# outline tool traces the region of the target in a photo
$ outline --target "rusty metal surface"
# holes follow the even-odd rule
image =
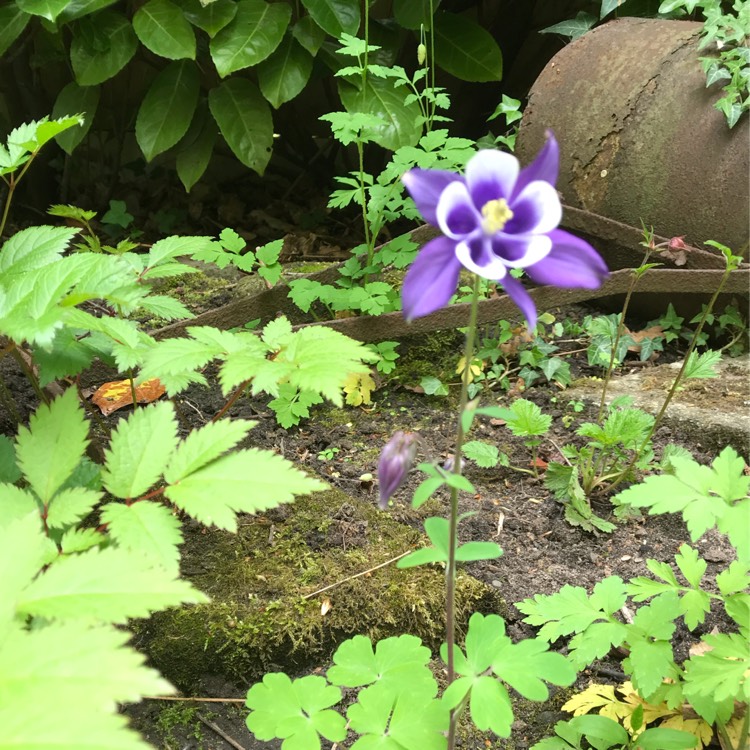
[[[517,151],[523,162],[531,159],[543,142],[545,128],[552,128],[561,146],[561,172],[558,186],[566,203],[636,227],[642,221],[668,236],[685,235],[691,244],[699,245],[712,238],[739,251],[747,244],[749,219],[748,174],[750,167],[750,119],[746,114],[731,131],[721,113],[712,106],[721,93],[717,86],[706,89],[697,47],[701,23],[625,18],[605,24],[566,46],[551,60],[533,86],[517,140]]]
[[[259,318],[265,322],[283,312],[293,319],[300,312],[287,297],[288,287],[280,285],[250,297],[242,298],[190,320],[177,322],[153,332],[156,338],[166,338],[183,334],[188,327],[204,325],[225,329],[244,325],[247,321]],[[400,312],[374,317],[361,317],[330,321],[322,324],[365,342],[370,342],[463,326],[468,322],[468,305],[453,305],[407,324]],[[673,293],[711,294],[717,287],[723,271],[723,259],[715,253],[689,247],[686,269],[653,268],[641,278],[636,294],[657,293],[661,295]],[[623,249],[626,256],[632,256],[642,237],[641,230],[610,219],[565,206],[563,227],[587,234],[596,233],[601,237],[593,242],[599,250],[602,243]],[[613,273],[605,284],[598,290],[539,287],[528,290],[539,308],[543,309],[605,298],[626,292],[630,282],[631,268],[624,268]],[[479,303],[479,321],[484,324],[519,315],[517,309],[506,295]],[[732,274],[725,288],[728,293],[747,294],[750,289],[750,266],[745,264]],[[337,277],[340,264],[306,277],[323,283],[332,283]],[[423,226],[411,232],[412,239],[422,244],[439,234],[433,227]],[[667,238],[656,235],[653,240],[658,243],[665,242]]]

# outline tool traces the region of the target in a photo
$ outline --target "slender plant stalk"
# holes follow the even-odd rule
[[[705,323],[730,274],[734,268],[728,264],[717,288],[704,310],[698,325],[693,334],[681,367],[671,386],[669,391],[647,435],[629,463],[609,487],[610,491],[619,485],[633,468],[648,445],[678,388],[691,357],[694,351]]]
[[[2,217],[0,220],[0,238],[5,228],[9,212],[10,207],[16,187],[28,170],[31,164],[38,153],[38,150],[31,154],[21,170],[17,178],[12,172],[8,180],[4,180],[8,188],[8,194],[4,205]]]
[[[137,410],[139,407],[136,387],[135,385],[134,372],[132,368],[129,371],[128,377],[133,405],[133,411]]]
[[[49,405],[50,401],[48,396],[41,387],[37,377],[22,354],[17,347],[14,347],[11,352],[21,368],[36,394],[42,403]]]
[[[606,393],[613,373],[617,350],[624,331],[625,324],[624,323],[632,295],[641,274],[634,272],[631,276],[630,282],[618,324],[616,336],[612,346],[611,354],[607,372],[604,381],[600,405],[597,418],[597,422],[601,425],[605,406]],[[646,265],[652,250],[648,249],[641,265]]]
[[[448,560],[446,571],[446,638],[448,646],[448,684],[452,683],[455,678],[454,646],[455,642],[455,604],[456,582],[456,557],[458,510],[458,489],[451,486],[450,503]],[[471,363],[473,359],[477,324],[477,317],[480,283],[480,276],[474,275],[469,325],[467,330],[464,357],[464,368],[459,402],[457,431],[453,459],[453,473],[459,477],[462,472],[462,452],[465,435],[463,418],[468,400],[468,387],[471,376]],[[455,710],[451,715],[448,738],[448,750],[454,750],[456,722],[459,711]]]

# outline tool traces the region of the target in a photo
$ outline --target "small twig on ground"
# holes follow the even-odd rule
[[[144,700],[176,701],[185,702],[202,702],[225,703],[243,703],[244,705],[246,699],[242,698],[204,697],[165,696],[143,696]]]
[[[214,723],[205,718],[199,714],[195,715],[201,722],[212,730],[234,748],[237,750],[245,750],[247,749],[227,734],[219,727]]]
[[[388,565],[404,557],[412,551],[407,551],[380,564],[341,580],[333,584],[328,585],[302,597],[304,599],[308,599],[326,591],[336,587],[344,583],[362,576]]]

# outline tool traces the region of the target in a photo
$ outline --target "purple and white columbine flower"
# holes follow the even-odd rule
[[[558,174],[559,150],[553,135],[548,132],[546,143],[533,162],[522,170],[514,155],[492,150],[481,150],[468,161],[464,176],[445,170],[412,169],[403,176],[403,181],[425,220],[440,229],[443,235],[426,244],[410,267],[403,284],[402,301],[405,318],[409,320],[429,314],[446,305],[457,288],[460,269],[464,267],[480,276],[499,282],[527,319],[530,329],[536,325],[536,307],[520,281],[510,276],[509,269],[520,268],[536,283],[561,287],[599,288],[609,273],[604,261],[588,243],[557,227],[562,217],[562,208],[555,186]]]

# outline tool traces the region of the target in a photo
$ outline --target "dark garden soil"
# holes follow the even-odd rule
[[[259,581],[242,580],[248,591],[221,592],[228,600],[264,596],[266,609],[283,610],[292,631],[305,617],[315,620],[303,644],[285,641],[278,632],[262,634],[279,647],[267,651],[253,644],[246,661],[224,654],[216,661],[201,661],[211,649],[233,647],[211,630],[197,635],[203,654],[180,648],[189,637],[177,631],[164,649],[153,646],[166,631],[138,625],[136,642],[186,695],[238,699],[268,669],[284,669],[299,674],[325,670],[337,642],[356,632],[381,637],[406,631],[421,635],[434,650],[442,634],[439,607],[413,587],[415,570],[397,571],[392,564],[350,581],[344,580],[420,545],[423,518],[447,512],[447,495],[440,494],[415,512],[408,502],[421,477],[416,471],[385,513],[376,510],[377,485],[362,476],[375,473],[379,450],[396,429],[419,432],[419,461],[443,461],[450,454],[455,435],[457,386],[445,397],[427,396],[414,390],[425,373],[453,383],[464,337],[459,332],[449,331],[403,341],[398,369],[374,392],[371,406],[341,410],[321,406],[297,428],[281,429],[262,398],[240,398],[228,411],[230,417],[256,420],[250,444],[274,451],[323,478],[336,490],[322,505],[310,506],[304,500],[260,516],[242,518],[239,536],[210,531],[185,519],[183,574],[205,589],[211,589],[210,577],[250,559],[270,565],[254,575]],[[612,534],[588,533],[565,523],[562,505],[554,500],[539,479],[502,467],[487,471],[468,461],[464,472],[478,490],[474,497],[463,496],[460,511],[473,514],[460,524],[460,540],[495,540],[505,552],[498,560],[470,564],[463,567],[467,596],[463,625],[471,609],[501,612],[513,640],[535,634],[512,604],[537,594],[550,594],[567,584],[591,589],[603,577],[616,574],[624,579],[646,574],[646,558],[669,561],[690,536],[679,518],[655,517],[620,523]],[[135,725],[155,747],[177,750],[274,747],[254,740],[245,727],[242,703],[191,703],[148,700],[127,710]],[[536,705],[518,699],[513,736],[509,741],[467,730],[460,739],[463,748],[527,748],[550,733],[555,721],[569,717],[559,709],[574,691],[594,682],[622,683],[622,655],[616,654],[582,674],[572,689],[551,688],[551,701]],[[560,459],[559,447],[578,439],[561,418],[570,414],[567,392],[540,382],[523,394],[553,417],[552,438],[540,447],[544,461]],[[192,388],[175,401],[184,433],[206,423],[226,403],[217,388]],[[529,451],[504,427],[485,418],[477,420],[472,437],[497,444],[516,466],[529,467]],[[309,528],[295,537],[297,567],[290,580],[277,581],[272,562],[301,516],[309,518]],[[703,557],[709,562],[708,580],[731,561],[732,550],[719,535],[708,534],[698,543]],[[702,462],[711,461],[717,447],[684,441],[667,426],[656,432],[657,447],[671,441],[685,446]],[[22,412],[35,401],[20,373],[4,363],[4,378]],[[674,645],[678,660],[687,657],[690,646],[722,620],[713,612],[695,634],[679,631]],[[382,615],[394,597],[404,605],[401,619]],[[3,408],[2,432],[13,434],[15,417]],[[574,377],[591,375],[583,360],[572,359]],[[509,403],[509,395],[487,393],[482,402]],[[604,497],[593,506],[601,516],[610,516],[610,505]],[[596,419],[596,408],[589,404],[575,420]],[[442,575],[432,570],[431,586],[440,592]],[[183,663],[176,665],[164,656],[171,649]],[[124,413],[119,411],[104,421],[112,427]],[[555,311],[558,321],[581,310]],[[330,553],[338,563],[315,563]],[[349,626],[335,618],[348,609]],[[235,614],[223,616],[231,629]],[[324,586],[333,586],[320,594],[308,596]],[[336,448],[327,461],[321,453]]]

